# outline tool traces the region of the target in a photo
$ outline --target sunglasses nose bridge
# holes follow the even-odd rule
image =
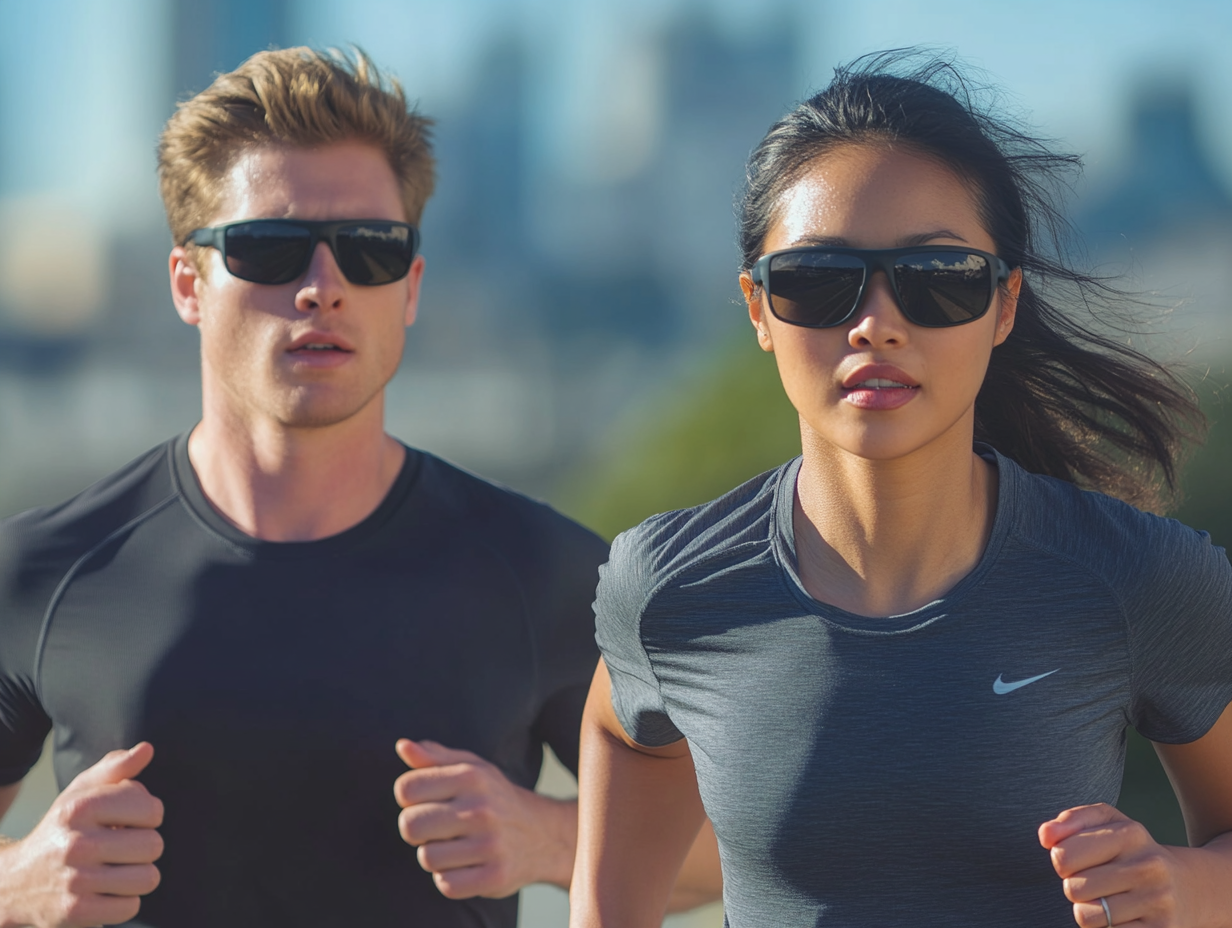
[[[867,256],[865,260],[864,275],[857,303],[853,311],[853,318],[858,319],[868,311],[870,299],[876,296],[882,286],[899,313],[903,312],[897,286],[893,274],[893,261],[883,256]]]
[[[341,268],[335,248],[329,236],[316,234],[299,280],[296,301],[297,308],[306,312],[319,308],[326,308],[341,305],[346,278]]]

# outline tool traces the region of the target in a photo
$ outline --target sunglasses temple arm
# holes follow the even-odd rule
[[[201,247],[213,247],[221,250],[225,233],[223,229],[217,228],[200,228],[193,231],[182,244],[186,245],[191,244]]]

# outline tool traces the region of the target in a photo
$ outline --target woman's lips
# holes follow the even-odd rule
[[[842,389],[843,400],[859,408],[871,410],[890,410],[899,408],[912,400],[920,387],[882,379],[873,379],[855,384],[851,387]]]

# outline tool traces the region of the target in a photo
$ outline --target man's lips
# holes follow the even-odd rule
[[[320,332],[309,332],[295,339],[286,349],[288,353],[307,354],[316,354],[332,352],[352,353],[355,348],[346,340],[334,335]]]

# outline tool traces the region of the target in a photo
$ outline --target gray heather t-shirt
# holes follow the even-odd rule
[[[804,591],[795,569],[792,511],[798,459],[702,506],[655,517],[616,539],[596,595],[597,637],[611,674],[614,706],[625,730],[642,745],[664,745],[685,736],[692,752],[703,802],[717,832],[724,871],[727,920],[730,926],[943,926],[995,924],[1002,928],[1073,928],[1072,909],[1036,835],[1039,824],[1073,805],[1118,800],[1128,724],[1156,742],[1183,743],[1202,737],[1232,699],[1232,566],[1203,532],[1027,471],[983,448],[1000,472],[997,512],[987,550],[975,569],[944,597],[907,615],[867,619],[818,602]]]

